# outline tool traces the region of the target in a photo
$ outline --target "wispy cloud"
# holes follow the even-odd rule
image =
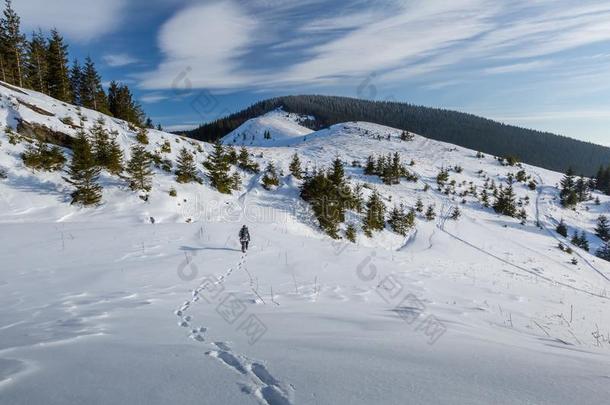
[[[161,88],[166,89],[178,86],[190,86],[198,88],[211,87],[232,87],[245,85],[252,76],[242,69],[240,57],[248,50],[248,46],[253,44],[257,22],[244,13],[242,9],[232,2],[223,2],[191,6],[179,12],[163,25],[159,34],[159,45],[165,59],[155,71],[143,75],[142,87],[147,88]]]
[[[468,0],[412,2],[400,1],[355,1],[348,6],[331,8],[330,3],[319,0],[305,0],[299,3],[282,0],[260,0],[248,2],[234,0],[187,6],[163,25],[158,40],[164,58],[155,70],[142,76],[142,87],[149,89],[166,89],[174,87],[176,79],[187,81],[193,87],[218,89],[275,88],[290,86],[320,86],[350,83],[376,72],[378,83],[395,83],[435,73],[435,83],[450,83],[457,79],[451,76],[459,69],[493,75],[542,70],[554,67],[549,55],[610,40],[610,4],[602,1],[581,2],[574,0],[518,0],[508,3],[486,0]]]
[[[138,59],[126,53],[118,53],[116,54],[107,54],[103,56],[103,59],[106,64],[111,67],[120,67],[130,65],[138,62]]]
[[[535,61],[520,63],[511,64],[507,65],[496,66],[484,69],[483,72],[487,74],[500,74],[521,72],[525,72],[547,68],[555,63],[549,60],[541,60],[539,61]]]
[[[61,33],[73,41],[86,42],[113,31],[121,24],[128,4],[128,0],[52,0],[19,0],[12,3],[21,17],[23,26],[26,30],[47,29],[56,27],[60,29]]]

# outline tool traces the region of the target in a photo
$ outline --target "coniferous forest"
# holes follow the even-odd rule
[[[98,111],[130,122],[135,125],[152,127],[152,122],[146,116],[127,85],[112,81],[106,93],[102,85],[102,79],[92,58],[88,56],[83,62],[75,58],[70,62],[69,47],[59,31],[55,28],[49,33],[45,33],[41,30],[34,31],[28,36],[21,32],[20,18],[13,8],[11,0],[5,0],[3,13],[0,19],[0,80],[6,83],[39,92],[68,103]]]
[[[570,166],[578,173],[590,176],[594,175],[600,167],[610,165],[610,148],[554,134],[504,124],[470,114],[397,102],[363,100],[345,97],[314,95],[299,95],[273,98],[259,102],[242,111],[201,126],[184,134],[193,138],[206,141],[214,141],[235,129],[247,120],[281,107],[288,112],[314,116],[314,120],[305,121],[303,124],[315,130],[338,123],[352,121],[366,121],[410,131],[432,139],[447,142],[502,157],[516,156],[520,161],[553,170],[565,172]]]

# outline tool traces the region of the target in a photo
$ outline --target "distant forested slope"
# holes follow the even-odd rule
[[[350,121],[366,121],[411,131],[432,139],[448,142],[490,154],[501,156],[515,156],[527,163],[558,171],[564,171],[571,166],[578,174],[593,175],[601,165],[607,166],[610,162],[610,148],[554,134],[504,124],[470,114],[447,110],[413,105],[405,103],[362,100],[344,97],[313,95],[299,95],[274,98],[259,102],[239,112],[185,133],[185,135],[200,140],[213,141],[225,135],[238,127],[247,120],[280,107],[289,112],[311,115],[316,119],[305,124],[313,129],[319,129],[333,124]]]

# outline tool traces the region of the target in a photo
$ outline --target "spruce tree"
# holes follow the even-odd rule
[[[608,219],[609,218],[604,215],[600,215],[597,220],[597,225],[595,229],[596,235],[605,242],[609,241],[610,239],[610,224]]]
[[[140,191],[149,192],[152,187],[152,180],[153,172],[151,166],[152,163],[150,155],[142,145],[135,144],[131,148],[131,156],[127,164],[126,169],[129,181],[130,188],[135,191]]]
[[[341,202],[338,189],[330,179],[324,170],[319,171],[314,171],[311,175],[306,176],[301,188],[301,198],[310,204],[315,215],[322,229],[331,237],[336,239],[339,238],[338,231],[338,225],[345,220],[345,207]]]
[[[294,153],[294,154],[290,163],[289,168],[290,171],[293,176],[297,179],[302,179],[303,175],[302,171],[301,164],[299,157],[297,153]]]
[[[275,187],[279,186],[280,181],[275,167],[273,162],[269,162],[265,169],[264,174],[261,181],[263,186],[267,191]]]
[[[406,212],[404,205],[401,203],[399,207],[395,206],[389,214],[388,223],[391,227],[393,231],[401,235],[405,236],[409,230],[413,228],[415,224],[415,214],[413,210]]]
[[[31,39],[27,44],[26,58],[25,75],[28,85],[34,90],[48,95],[47,75],[48,73],[47,56],[46,39],[41,30],[39,30],[32,33]]]
[[[356,241],[357,235],[356,227],[351,222],[349,225],[348,223],[345,233],[345,238],[349,241],[353,243],[357,242]]]
[[[179,183],[186,183],[195,182],[202,183],[202,181],[197,174],[197,170],[193,154],[184,146],[180,151],[177,160],[176,181]]]
[[[242,146],[238,154],[238,162],[237,164],[240,169],[250,172],[255,173],[259,173],[259,164],[251,160],[250,155],[246,148]]]
[[[82,69],[78,60],[75,58],[73,62],[72,66],[70,70],[69,77],[70,90],[72,98],[71,103],[78,106],[82,106],[82,99],[81,95],[83,75]]]
[[[496,212],[500,214],[512,217],[517,217],[516,197],[513,190],[512,184],[509,181],[505,188],[501,188],[499,192],[497,193],[497,197],[493,207]]]
[[[375,160],[373,156],[369,156],[367,159],[367,162],[364,169],[364,174],[367,175],[374,175],[376,171]]]
[[[610,241],[606,241],[596,252],[596,256],[604,260],[609,261],[610,261]]]
[[[109,86],[107,99],[109,112],[115,117],[124,120],[141,127],[144,121],[144,114],[140,105],[135,101],[130,89],[126,85],[117,83],[116,81],[112,81]]]
[[[344,184],[344,180],[345,173],[343,164],[340,158],[336,157],[334,160],[328,177],[332,181],[334,185],[338,187]]]
[[[145,145],[149,144],[148,131],[146,128],[143,127],[138,129],[138,131],[136,135],[136,139],[140,144]]]
[[[567,237],[568,235],[568,229],[563,219],[562,218],[559,224],[558,224],[556,228],[556,232],[560,235],[564,237]]]
[[[3,80],[20,87],[24,87],[24,65],[26,45],[26,39],[20,30],[20,18],[12,7],[12,0],[5,0],[5,6],[2,18],[0,20],[0,46],[2,59],[0,65]]]
[[[116,131],[112,131],[109,137],[109,154],[105,166],[109,173],[115,175],[119,175],[124,171],[123,162],[124,156],[123,151],[119,144],[117,140],[118,134]]]
[[[84,107],[105,113],[109,113],[107,97],[102,87],[101,78],[96,69],[94,63],[91,58],[87,56],[82,72],[80,87],[80,94],[81,102]]]
[[[26,166],[35,170],[53,171],[57,171],[62,169],[66,160],[60,148],[56,146],[50,147],[45,143],[39,140],[35,146],[28,145],[22,155],[22,160]]]
[[[424,205],[421,199],[422,198],[418,198],[416,202],[415,209],[417,212],[422,213],[424,208]]]
[[[102,188],[98,181],[100,172],[100,168],[96,165],[95,158],[90,144],[85,134],[84,130],[80,130],[77,136],[73,143],[73,155],[71,163],[68,169],[68,178],[64,178],[68,183],[72,184],[75,188],[71,195],[72,199],[72,204],[79,204],[85,206],[98,204],[101,200],[102,196]]]
[[[206,174],[210,181],[212,186],[222,193],[229,194],[231,193],[233,183],[229,173],[229,164],[226,158],[222,144],[218,141],[214,144],[214,149],[204,164],[204,168],[207,170]]]
[[[106,169],[110,174],[119,175],[123,170],[123,152],[116,140],[117,133],[110,135],[105,128],[105,118],[99,117],[90,131],[91,133],[91,137],[92,149],[95,157],[96,163],[99,167]]]
[[[434,209],[434,206],[430,205],[427,209],[425,215],[425,217],[427,221],[431,221],[435,219],[436,217],[436,213]]]
[[[573,168],[569,168],[560,183],[561,185],[560,196],[562,205],[565,207],[574,207],[578,202],[578,196],[576,190],[576,184],[574,178],[574,173],[572,169]]]
[[[367,202],[366,206],[367,210],[363,223],[363,230],[367,236],[371,237],[373,231],[380,231],[384,229],[385,225],[385,212],[386,208],[378,192],[374,191]]]
[[[51,32],[51,37],[48,41],[47,52],[47,81],[49,88],[49,95],[54,98],[67,102],[71,102],[68,73],[68,59],[67,46],[64,42],[63,38],[55,28]]]
[[[458,220],[461,216],[461,212],[458,206],[455,206],[452,210],[450,214],[450,219],[454,220]]]

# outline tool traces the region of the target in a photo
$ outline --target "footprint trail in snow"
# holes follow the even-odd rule
[[[250,385],[242,387],[242,391],[253,395],[262,403],[268,405],[289,405],[293,403],[287,398],[292,396],[294,389],[292,384],[288,390],[271,374],[263,363],[252,360],[245,356],[233,352],[228,343],[219,341],[213,343],[214,350],[208,350],[205,354],[219,361],[234,371],[250,380]],[[204,290],[210,286],[210,280],[206,277],[192,292],[192,296],[179,307],[174,313],[179,319],[177,324],[181,327],[190,329],[189,338],[202,343],[206,342],[205,335],[208,330],[207,326],[193,326],[193,317],[187,314],[194,304],[201,300]],[[245,269],[247,254],[244,253],[236,266],[230,268],[211,285],[220,285],[236,270]]]

